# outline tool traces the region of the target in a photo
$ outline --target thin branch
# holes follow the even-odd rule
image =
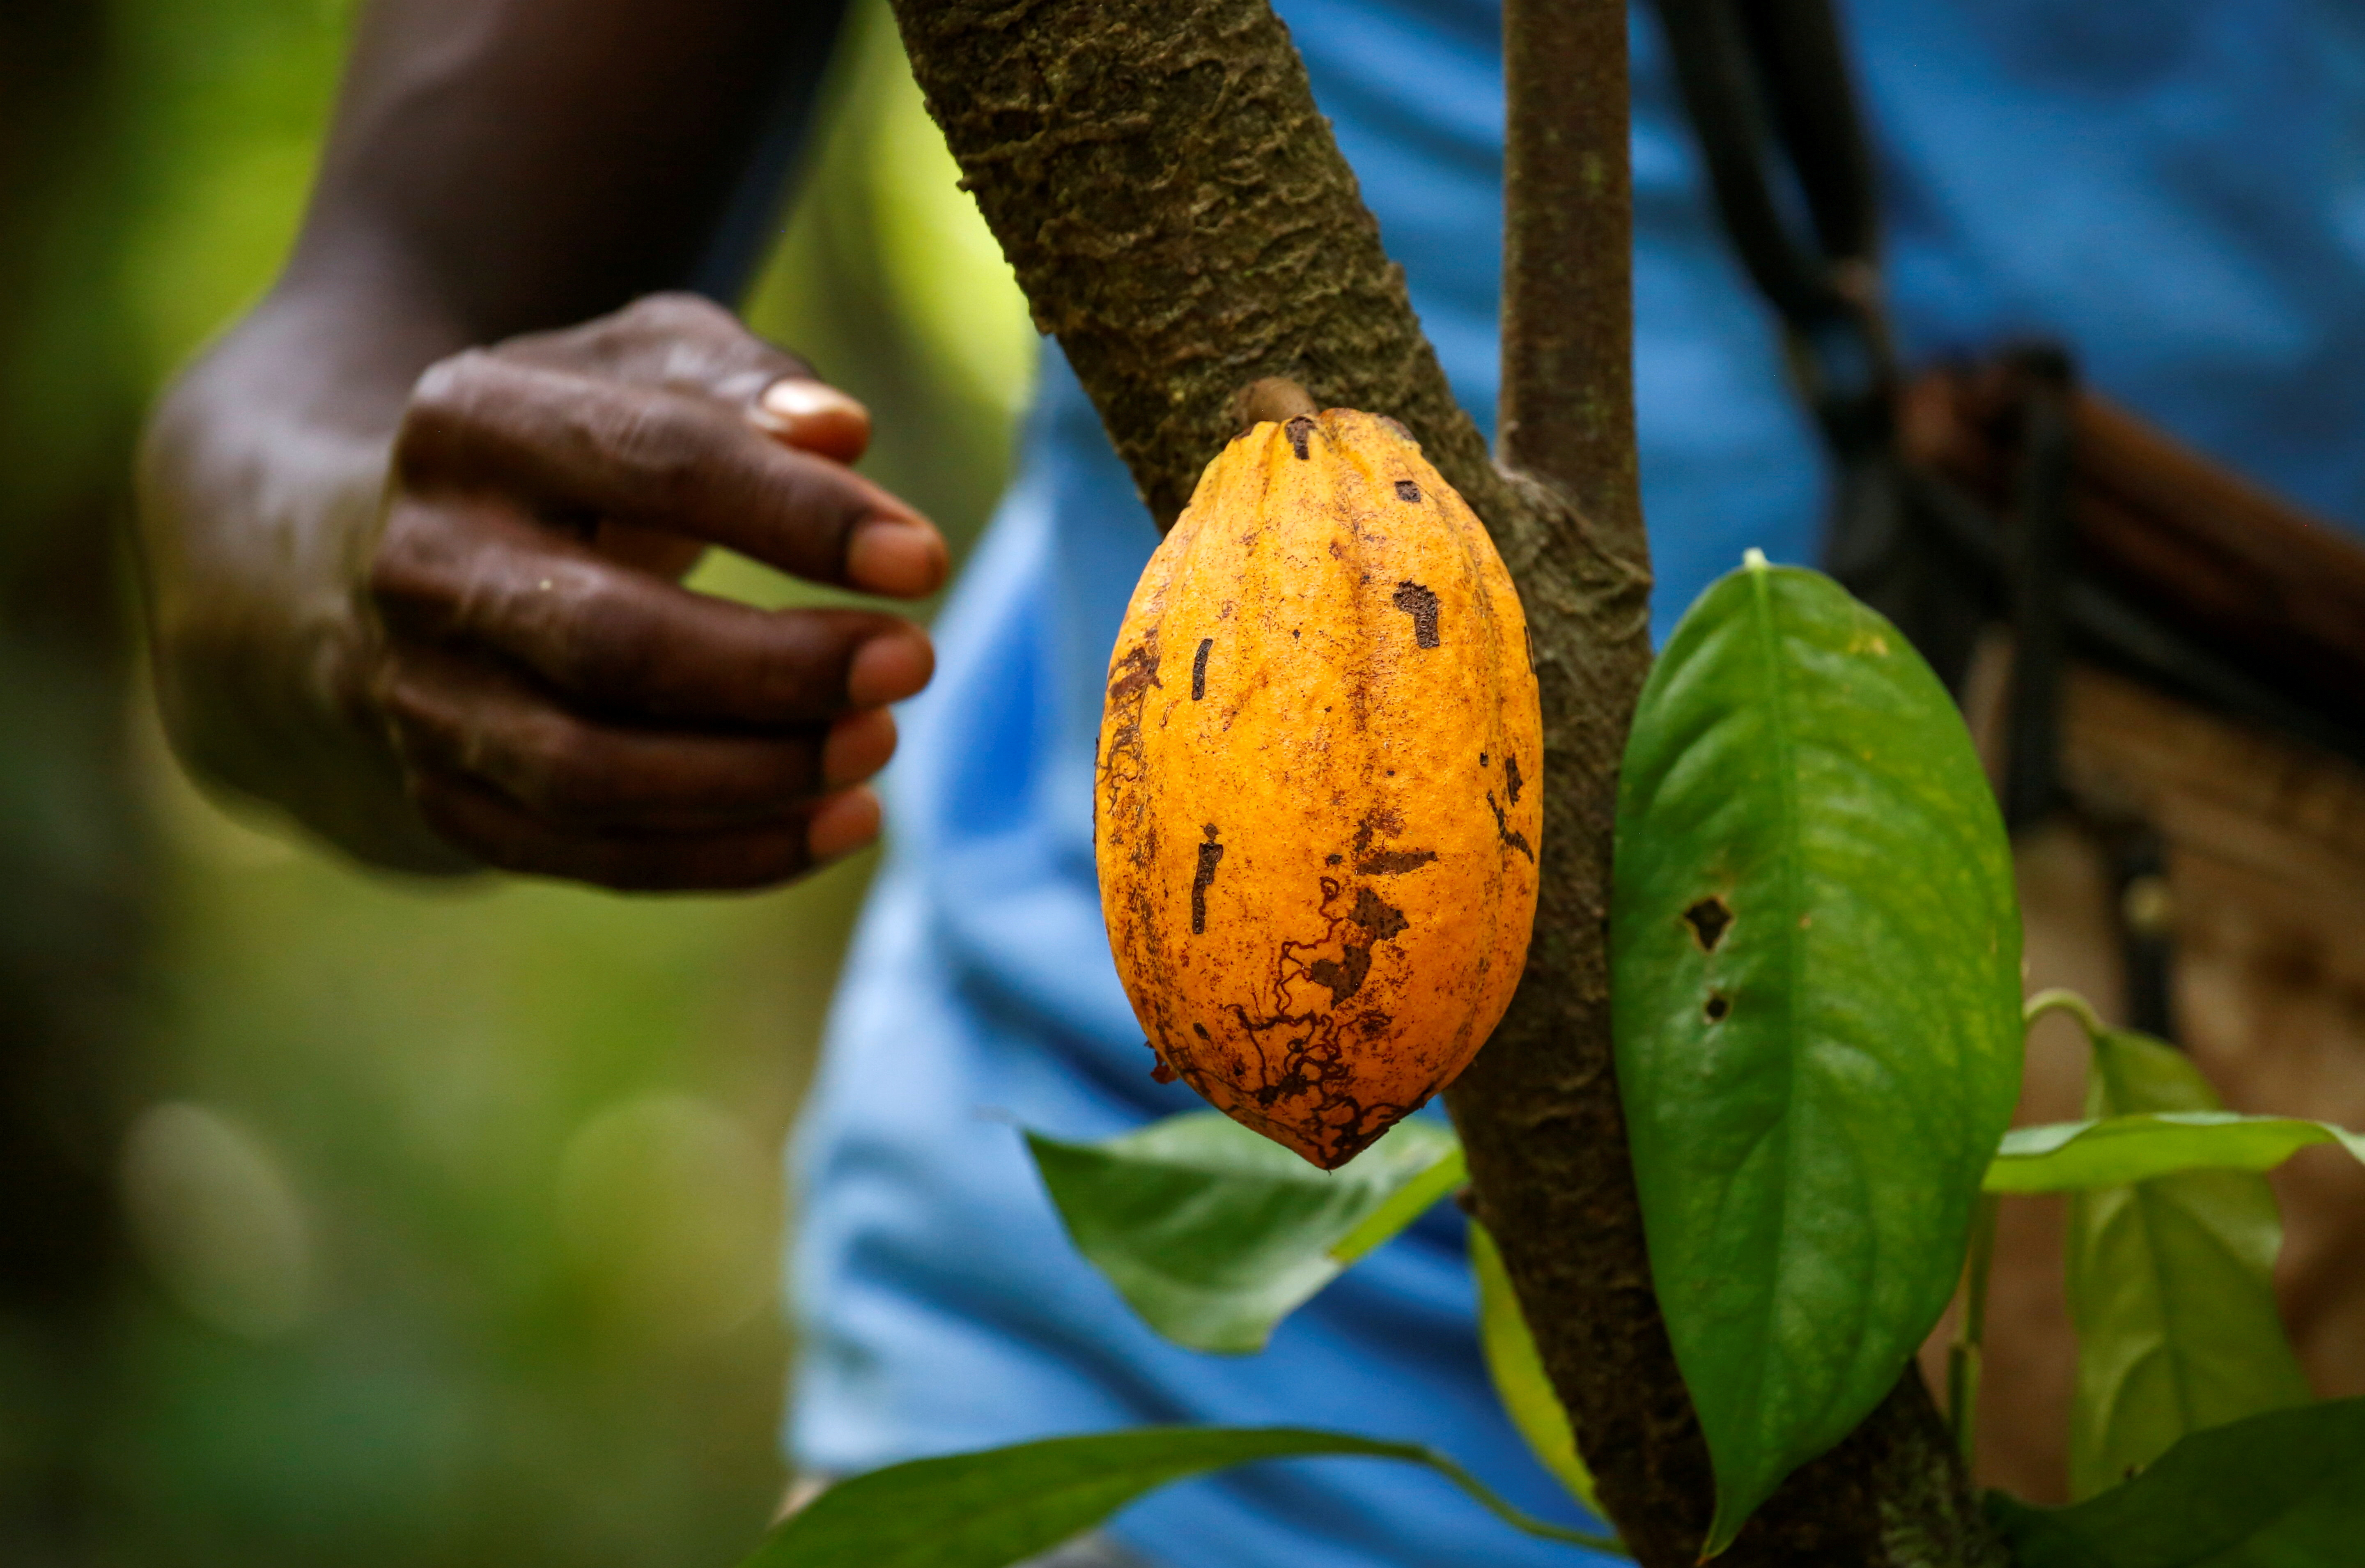
[[[1499,456],[1503,463],[1560,487],[1619,554],[1640,566],[1646,561],[1635,459],[1631,293],[1631,223],[1628,142],[1627,15],[1624,6],[1564,0],[1505,0],[1506,211]]]

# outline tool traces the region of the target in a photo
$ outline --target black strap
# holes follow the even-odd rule
[[[1836,489],[1823,552],[1833,574],[1904,630],[1949,685],[1959,690],[1978,631],[2007,619],[2016,633],[2002,796],[2007,823],[2017,833],[2068,811],[2097,833],[2110,859],[2133,1025],[2172,1038],[2164,843],[2150,824],[2074,800],[2061,778],[2061,690],[2072,641],[2168,685],[2322,740],[2324,725],[2073,573],[2069,516],[2071,367],[2067,354],[2042,347],[2014,355],[2027,392],[2012,530],[2004,532],[1984,505],[1901,462],[1893,416],[1900,378],[1878,288],[1878,204],[1873,164],[1831,0],[1656,0],[1687,111],[1700,145],[1721,219],[1754,284],[1782,319],[1792,373],[1835,462]]]
[[[1873,167],[1834,15],[1827,0],[1656,0],[1683,101],[1698,138],[1720,218],[1750,278],[1780,317],[1792,375],[1833,460],[1834,497],[1821,553],[1828,570],[1908,633],[1951,688],[1960,689],[1979,629],[2002,612],[1998,580],[1946,535],[1919,521],[1913,498],[1917,480],[1900,464],[1894,414],[1899,375],[1878,289],[1878,208]]]
[[[2023,379],[2022,459],[2012,498],[2017,525],[2010,533],[2005,566],[2014,640],[2011,689],[2006,699],[2007,751],[2001,798],[2006,823],[2015,830],[2039,823],[2069,803],[2060,775],[2060,717],[2068,631],[2066,587],[2071,578],[2069,500],[2072,375],[2067,355],[2029,352],[2019,356]]]
[[[1753,281],[1783,319],[1803,392],[1843,458],[1888,445],[1895,365],[1877,296],[1878,218],[1872,169],[1834,18],[1826,0],[1658,0],[1681,94],[1700,145],[1721,220]]]

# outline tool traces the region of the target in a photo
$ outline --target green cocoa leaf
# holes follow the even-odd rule
[[[2135,1478],[2068,1508],[2034,1508],[1995,1492],[1989,1495],[1990,1511],[2013,1547],[2020,1568],[2342,1568],[2359,1560],[2365,1537],[2365,1399],[2348,1399],[2280,1410],[2185,1437]]]
[[[1029,1132],[1029,1148],[1073,1243],[1159,1334],[1188,1348],[1221,1354],[1262,1350],[1274,1326],[1361,1256],[1399,1231],[1463,1180],[1461,1148],[1449,1126],[1425,1118],[1400,1123],[1348,1166],[1328,1173],[1215,1111],[1181,1114],[1104,1142],[1078,1145]]]
[[[1479,1329],[1483,1351],[1498,1397],[1515,1426],[1541,1462],[1591,1514],[1604,1518],[1590,1472],[1575,1445],[1573,1424],[1549,1379],[1491,1235],[1474,1218],[1468,1225],[1469,1252],[1479,1299]]]
[[[1508,1506],[1450,1460],[1426,1448],[1323,1431],[1289,1428],[1148,1428],[1043,1440],[996,1450],[913,1462],[872,1472],[841,1483],[777,1527],[740,1568],[1008,1568],[1090,1529],[1152,1489],[1206,1472],[1264,1460],[1324,1456],[1362,1456],[1421,1463],[1444,1475],[1508,1523],[1529,1534],[1623,1555],[1614,1540],[1537,1520]]]
[[[1417,1159],[1429,1158],[1434,1161],[1418,1171],[1327,1249],[1331,1260],[1344,1268],[1401,1232],[1438,1203],[1469,1182],[1464,1153],[1455,1134],[1441,1126],[1421,1123],[1422,1132],[1417,1149],[1407,1148],[1402,1164],[1389,1170],[1409,1169]],[[1368,1149],[1357,1163],[1370,1157]]]
[[[2271,1275],[2282,1232],[2276,1201],[2264,1176],[2247,1170],[2209,1169],[2080,1192],[2072,1199],[2068,1244],[2068,1292],[2079,1344],[2069,1453],[2072,1497],[2090,1497],[2153,1462],[2188,1434],[2310,1400],[2311,1394],[2280,1317]],[[2092,1033],[2087,1111],[2093,1117],[2219,1111],[2219,1097],[2189,1058],[2167,1045],[2131,1032],[2106,1029]]]
[[[1991,792],[1949,696],[1900,633],[1824,576],[1753,562],[1705,592],[1676,630],[1643,692],[1620,774],[1611,925],[1616,1058],[1657,1295],[1714,1464],[1718,1503],[1706,1551],[1719,1552],[1783,1476],[1838,1441],[1889,1393],[1949,1300],[1960,1274],[1974,1199],[2015,1100],[2021,1058],[2020,933],[2008,847]]]
[[[2365,1138],[2329,1123],[2299,1118],[2195,1111],[2115,1115],[2104,1119],[2017,1127],[2006,1134],[1983,1183],[1990,1193],[2022,1194],[2070,1192],[2136,1182],[2188,1171],[2212,1170],[2265,1172],[2304,1148],[2336,1144],[2365,1161]]]

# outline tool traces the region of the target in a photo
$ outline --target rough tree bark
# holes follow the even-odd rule
[[[1235,431],[1239,395],[1259,377],[1290,377],[1321,402],[1393,414],[1486,521],[1521,589],[1542,685],[1547,759],[1543,892],[1528,971],[1506,1023],[1449,1099],[1470,1151],[1474,1188],[1618,1527],[1648,1568],[1692,1563],[1710,1511],[1709,1469],[1653,1297],[1611,1061],[1605,935],[1616,768],[1648,656],[1646,561],[1632,435],[1625,6],[1621,0],[1508,0],[1508,212],[1501,467],[1452,398],[1283,28],[1261,0],[893,0],[917,78],[1044,330],[1056,334],[1161,527],[1182,510],[1202,468]],[[1723,1560],[1738,1568],[1810,1562],[1821,1568],[1964,1568],[2002,1562],[1918,1377],[1910,1371],[1896,1393],[1844,1445],[1794,1476]]]

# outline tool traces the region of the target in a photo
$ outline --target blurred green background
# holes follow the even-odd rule
[[[266,285],[294,231],[351,17],[346,0],[4,0],[0,16],[0,1562],[7,1564],[724,1566],[754,1542],[783,1485],[774,1444],[789,1346],[778,1308],[779,1147],[804,1080],[868,857],[782,893],[732,900],[627,900],[543,884],[428,888],[373,879],[198,794],[168,759],[140,688],[135,591],[120,543],[136,421],[162,379]],[[823,125],[749,317],[872,405],[881,431],[867,468],[968,541],[1000,487],[1037,349],[1022,304],[920,106],[881,6],[860,6],[833,64]],[[704,587],[776,604],[801,590],[742,562],[702,567]]]

